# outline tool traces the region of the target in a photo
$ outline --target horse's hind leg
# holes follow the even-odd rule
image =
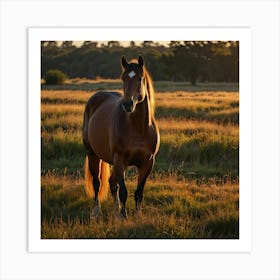
[[[119,192],[119,188],[117,184],[117,179],[114,170],[113,171],[109,180],[110,188],[112,196],[114,200],[115,208],[116,213],[119,213],[120,209],[119,197],[118,190]]]
[[[139,167],[138,168],[138,181],[137,188],[135,192],[135,204],[136,212],[138,212],[141,208],[141,203],[142,205],[144,187],[146,182],[146,180],[149,175],[150,174],[154,164],[154,157],[152,157],[149,161],[145,162]]]
[[[96,216],[99,214],[101,207],[99,201],[98,192],[99,194],[100,182],[99,176],[100,164],[100,160],[92,150],[90,149],[91,150],[87,150],[87,154],[89,161],[89,168],[92,175],[92,181],[95,195],[94,200],[94,204],[93,215]]]
[[[115,173],[116,179],[117,184],[118,182],[119,188],[119,197],[121,204],[121,212],[120,210],[121,217],[126,218],[127,218],[126,203],[128,193],[125,185],[124,176],[124,169],[125,169],[122,157],[117,154],[115,156],[114,154],[113,171],[114,175]]]

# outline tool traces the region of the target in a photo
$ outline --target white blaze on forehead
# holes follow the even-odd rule
[[[131,78],[130,79],[134,77],[136,75],[134,71],[132,71],[127,75]]]

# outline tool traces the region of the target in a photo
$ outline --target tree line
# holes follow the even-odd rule
[[[90,79],[105,78],[115,79],[121,77],[120,60],[123,54],[128,59],[137,58],[139,54],[144,57],[147,68],[154,80],[188,81],[194,85],[198,82],[239,82],[239,41],[178,41],[162,42],[146,41],[136,44],[134,41],[123,43],[116,41],[101,42],[85,41],[79,46],[74,41],[65,41],[61,42],[53,41],[41,41],[41,76],[43,80],[47,71],[51,69],[56,69],[61,71],[66,74],[69,78],[86,78]]]

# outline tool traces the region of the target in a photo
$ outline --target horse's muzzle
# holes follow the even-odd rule
[[[133,100],[126,100],[128,101],[123,101],[122,104],[122,106],[125,111],[126,112],[130,113],[131,112],[134,110],[134,104]]]

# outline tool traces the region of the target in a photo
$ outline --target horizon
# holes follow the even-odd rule
[[[141,46],[141,45],[145,40],[140,41],[136,40],[138,41],[131,40],[127,41],[121,41],[113,40],[111,41],[118,42],[119,42],[121,46],[125,47],[129,47],[131,42],[133,41],[135,44],[135,46]],[[172,41],[159,41],[149,40],[160,45],[168,46],[168,44]],[[99,41],[89,40],[87,41],[93,42],[97,42],[97,44],[100,48],[102,45],[102,44],[107,45],[109,41]],[[75,45],[77,47],[81,47],[85,41],[77,41],[73,40],[73,45]],[[62,43],[66,41],[55,41],[59,43],[58,44],[60,47]]]

